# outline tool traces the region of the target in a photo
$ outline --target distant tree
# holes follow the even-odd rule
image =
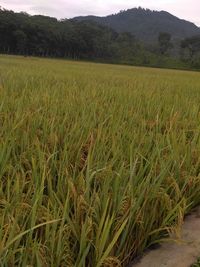
[[[181,43],[181,54],[183,59],[187,61],[189,61],[192,66],[192,67],[199,68],[200,66],[200,36],[195,36],[188,38],[184,39]]]
[[[181,48],[185,50],[187,50],[187,51],[189,54],[190,59],[192,59],[196,54],[200,52],[200,36],[195,36],[188,38],[184,39],[181,43]]]
[[[168,51],[168,50],[172,48],[173,46],[171,42],[171,36],[170,34],[165,32],[160,32],[158,38],[159,50],[161,54],[162,55],[166,54]]]
[[[25,33],[21,30],[15,30],[17,31],[13,31],[15,32],[13,33],[16,40],[16,46],[17,52],[19,52],[21,54],[25,54],[26,52],[26,47],[27,37]]]

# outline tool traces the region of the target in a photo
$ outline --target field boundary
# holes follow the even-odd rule
[[[180,239],[176,242],[171,242],[160,245],[157,249],[146,252],[142,258],[136,263],[129,265],[132,267],[175,267],[173,266],[180,267],[190,267],[196,261],[199,256],[200,252],[200,215],[199,213],[200,207],[196,208],[190,215],[186,216],[185,220],[183,224],[182,231]]]

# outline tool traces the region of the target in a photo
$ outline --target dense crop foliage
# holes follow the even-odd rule
[[[161,240],[172,232],[178,234],[184,215],[200,201],[200,105],[200,77],[198,73],[95,64],[0,56],[0,260],[1,266],[75,266],[80,267],[123,266],[149,246]]]

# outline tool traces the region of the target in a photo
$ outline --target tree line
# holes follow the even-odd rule
[[[173,46],[171,43],[171,36],[166,33],[159,33],[157,46],[153,49],[146,46],[137,40],[131,34],[126,32],[122,33],[118,33],[108,27],[100,25],[94,22],[88,21],[81,22],[66,19],[60,20],[51,17],[38,15],[32,16],[24,12],[18,13],[0,8],[0,53],[50,57],[54,57],[93,60],[134,64],[143,65],[156,65],[159,61],[160,57],[165,57],[170,55],[170,50]],[[199,55],[200,47],[200,37],[192,37],[182,41],[180,45],[180,59],[184,62],[190,62],[196,66],[200,65]]]
[[[118,34],[110,28],[98,25],[97,23],[89,22],[78,22],[71,20],[58,20],[54,18],[39,15],[31,16],[25,13],[15,13],[11,11],[0,9],[0,53],[29,55],[36,56],[61,57],[82,59],[83,58],[97,58],[108,59],[115,58],[117,59],[135,56],[140,48],[139,44],[131,34],[127,33]]]

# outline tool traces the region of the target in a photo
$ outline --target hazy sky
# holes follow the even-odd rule
[[[106,15],[117,12],[121,10],[140,6],[146,8],[157,10],[165,10],[179,17],[193,22],[200,26],[200,0],[0,0],[0,6],[1,6],[7,9],[11,9],[15,11],[25,11],[31,14],[42,14],[52,16],[59,18],[69,18],[80,15]]]

